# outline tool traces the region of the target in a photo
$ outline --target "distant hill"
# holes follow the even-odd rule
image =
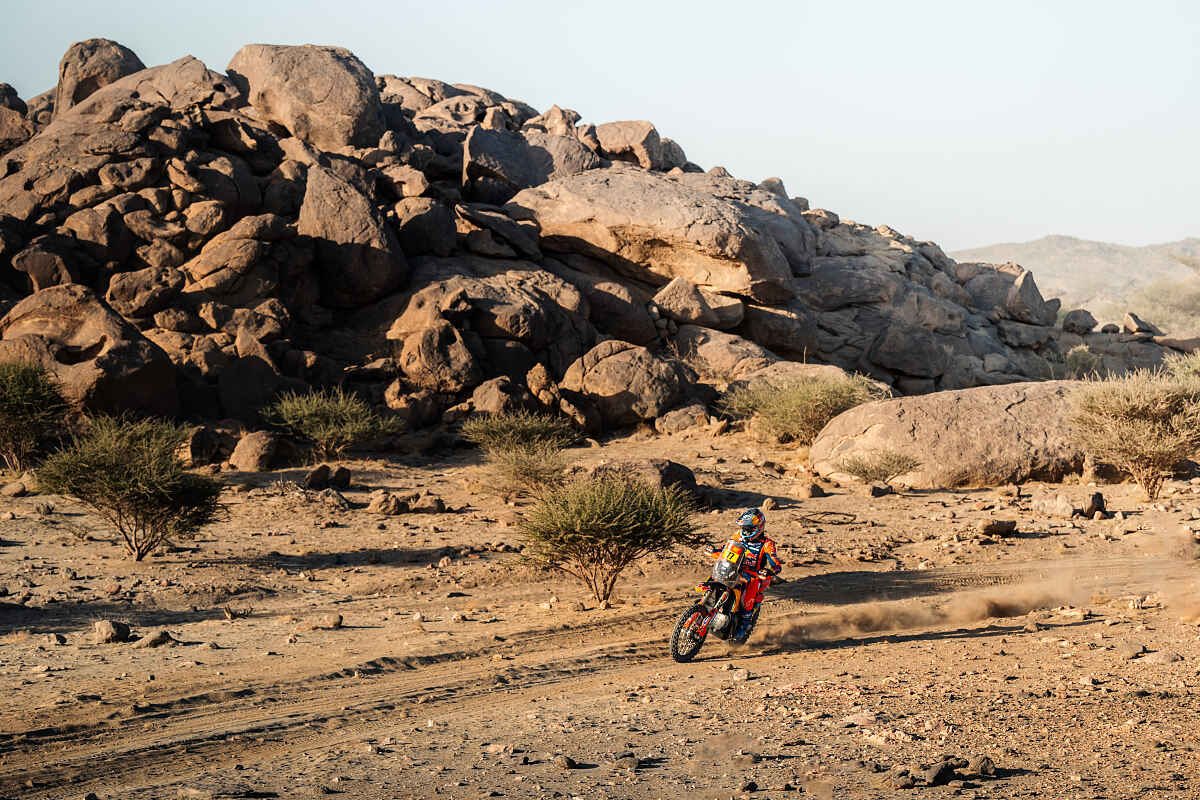
[[[1050,235],[1032,242],[999,244],[949,253],[956,261],[975,261],[991,263],[1015,262],[1032,271],[1044,297],[1061,297],[1065,307],[1086,307],[1095,311],[1113,305],[1121,305],[1137,291],[1160,281],[1177,281],[1191,278],[1197,273],[1170,257],[1179,254],[1200,259],[1200,238],[1190,238],[1175,242],[1136,247],[1080,239],[1068,236]]]

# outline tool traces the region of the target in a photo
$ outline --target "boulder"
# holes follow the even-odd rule
[[[268,471],[273,465],[280,443],[279,437],[275,434],[265,431],[256,431],[244,435],[238,442],[229,460],[232,467],[238,471],[251,472]]]
[[[778,361],[778,357],[758,344],[732,334],[692,325],[680,325],[673,339],[676,350],[689,366],[696,370],[701,379],[719,382],[726,382],[751,375]]]
[[[581,394],[595,405],[607,427],[616,428],[654,419],[675,406],[686,396],[690,383],[686,368],[677,362],[659,357],[644,348],[616,340],[599,343],[569,367],[560,385],[561,390]]]
[[[675,486],[687,493],[695,494],[697,490],[697,482],[694,474],[690,468],[671,460],[655,458],[608,460],[588,465],[577,465],[569,470],[571,475],[579,478],[588,479],[611,477],[643,481],[656,488]]]
[[[700,403],[693,403],[686,406],[672,410],[655,420],[655,428],[660,434],[669,435],[681,432],[685,430],[706,426],[709,421],[706,407]]]
[[[710,328],[725,329],[734,327],[742,321],[745,305],[739,300],[704,291],[683,277],[676,277],[656,293],[653,299],[663,315],[679,324],[692,324]]]
[[[430,254],[445,257],[452,253],[458,239],[454,212],[445,204],[433,199],[424,197],[407,197],[397,202],[394,207],[398,240],[402,250],[408,257]]]
[[[523,189],[538,186],[549,180],[577,174],[601,166],[604,162],[574,137],[552,135],[535,130],[517,132],[473,127],[463,144],[463,184],[471,198],[479,202],[503,204]]]
[[[1123,332],[1131,334],[1148,334],[1152,336],[1163,336],[1162,331],[1152,324],[1140,319],[1137,315],[1132,312],[1127,312],[1123,321]]]
[[[648,170],[653,169],[657,170],[668,169],[665,162],[663,145],[658,132],[653,124],[647,121],[619,121],[596,126],[596,133],[603,155],[615,161],[623,161],[637,164]]]
[[[117,274],[111,278],[106,296],[107,302],[124,317],[143,317],[152,316],[164,308],[179,294],[185,283],[184,274],[177,269],[149,267],[145,269]]]
[[[1067,312],[1062,321],[1062,330],[1069,333],[1073,333],[1082,336],[1091,333],[1097,325],[1097,321],[1091,313],[1084,309],[1075,309]]]
[[[557,259],[547,259],[540,263],[542,267],[577,288],[587,300],[590,312],[589,319],[598,330],[634,344],[647,345],[658,340],[658,331],[643,298],[625,283],[602,272],[590,273],[579,270]],[[586,266],[590,260],[582,257],[563,256],[577,266]]]
[[[258,412],[273,402],[280,393],[289,390],[297,391],[305,387],[297,381],[291,381],[281,376],[274,366],[260,355],[244,355],[231,362],[221,370],[217,383],[217,393],[225,417],[251,422],[258,422]]]
[[[174,366],[166,354],[110,308],[89,288],[80,285],[55,286],[35,293],[16,304],[0,321],[0,357],[20,357],[40,362],[56,375],[67,398],[94,412],[117,414],[126,411],[171,417],[179,408]]]
[[[407,336],[404,340],[399,359],[401,368],[409,380],[417,386],[431,391],[455,393],[478,385],[483,379],[483,370],[455,327],[444,319],[435,318],[430,320],[428,326]]]
[[[679,276],[708,291],[744,296],[768,304],[790,299],[793,268],[787,253],[811,252],[807,229],[748,202],[720,198],[705,190],[687,186],[666,176],[616,164],[610,169],[588,171],[519,192],[509,204],[513,215],[534,217],[542,228],[542,248],[596,257],[629,277],[660,286]],[[794,264],[798,271],[806,266],[802,263]],[[773,201],[775,196],[759,193]]]
[[[93,624],[92,639],[95,644],[104,644],[119,643],[127,641],[130,635],[130,627],[125,623],[107,620],[98,620]]]
[[[372,74],[354,54],[344,48],[308,45],[294,46],[251,44],[238,51],[227,67],[229,78],[243,93],[248,101],[265,119],[284,128],[300,140],[320,150],[335,151],[345,147],[375,147],[386,130],[380,97]]]
[[[1005,308],[1015,320],[1029,324],[1046,326],[1054,324],[1057,308],[1046,303],[1037,287],[1031,272],[1023,270],[1015,279],[1006,295]]]
[[[350,183],[329,170],[313,166],[308,173],[307,187],[299,217],[298,232],[315,242],[316,261],[324,303],[340,308],[355,308],[378,299],[399,286],[407,276],[406,263],[395,234],[371,201]]]
[[[830,421],[814,441],[809,455],[816,473],[836,476],[844,459],[882,450],[897,450],[920,460],[918,468],[897,479],[898,483],[918,488],[946,488],[964,486],[992,486],[1034,480],[1059,481],[1064,475],[1082,470],[1084,453],[1069,440],[1069,394],[1076,385],[1068,380],[980,387],[872,402],[847,411]]]
[[[766,348],[784,358],[806,361],[811,359],[818,350],[820,339],[815,318],[801,300],[794,299],[778,306],[770,307],[746,304],[742,322],[737,330],[738,334]]]
[[[74,43],[68,48],[59,65],[59,77],[53,105],[53,115],[57,117],[88,98],[98,90],[127,76],[145,69],[144,65],[134,52],[112,40],[97,38]]]
[[[502,376],[484,382],[474,390],[470,401],[473,412],[479,414],[500,414],[520,412],[539,412],[541,407],[525,387],[515,383],[508,376]]]
[[[34,125],[27,117],[27,106],[17,95],[16,90],[8,84],[0,82],[0,156],[24,143],[34,134]]]

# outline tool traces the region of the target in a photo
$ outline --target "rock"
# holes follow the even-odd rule
[[[458,330],[443,318],[433,318],[427,326],[405,338],[400,353],[400,367],[411,382],[419,387],[436,392],[456,393],[475,386],[483,381],[483,369],[467,346]]]
[[[168,417],[173,416],[179,408],[174,366],[166,353],[103,303],[90,288],[78,285],[52,287],[33,294],[18,303],[0,321],[0,357],[25,359],[40,362],[54,373],[67,397],[94,412],[117,414],[125,412],[136,412]]]
[[[1017,522],[1014,520],[994,520],[983,520],[977,525],[977,530],[981,535],[988,536],[994,536],[1002,538],[1013,535],[1017,529]]]
[[[67,644],[67,639],[64,635],[57,633],[51,633],[46,635],[45,640],[46,643],[52,646],[61,646]]]
[[[321,464],[308,472],[301,484],[303,489],[317,491],[324,489],[329,484],[331,469],[327,464]]]
[[[1097,514],[1103,515],[1106,511],[1106,502],[1102,493],[1098,492],[1094,492],[1089,497],[1081,512],[1082,516],[1088,519],[1095,519]]]
[[[303,142],[321,150],[337,151],[347,146],[372,147],[377,145],[386,129],[380,97],[372,74],[353,53],[343,48],[308,45],[290,46],[251,44],[238,51],[227,67],[229,78],[245,95],[249,103],[266,119],[284,128]]]
[[[882,497],[892,494],[894,491],[890,485],[881,481],[877,481],[867,485],[865,490],[868,496],[874,498]]]
[[[1059,481],[1063,476],[1083,469],[1083,453],[1069,441],[1069,406],[1066,398],[1073,386],[1072,382],[1051,381],[982,387],[874,402],[851,409],[832,420],[818,435],[809,453],[815,471],[824,476],[838,473],[838,465],[847,457],[884,449],[901,450],[920,460],[921,466],[895,480],[900,484],[917,488],[943,488],[963,486],[992,486],[1029,480]]]
[[[409,509],[407,504],[395,495],[384,490],[378,490],[370,495],[367,511],[390,516],[406,513]]]
[[[803,499],[808,499],[819,498],[828,496],[828,494],[818,483],[803,483],[796,489],[795,493],[796,497]]]
[[[394,210],[396,216],[398,241],[404,253],[410,256],[432,254],[445,257],[453,253],[457,240],[455,215],[449,207],[434,199],[423,197],[407,197],[396,203]]]
[[[1139,659],[1140,663],[1151,664],[1168,664],[1182,661],[1183,657],[1174,651],[1165,649],[1150,653]]]
[[[1139,643],[1127,641],[1120,641],[1115,644],[1113,650],[1114,654],[1118,659],[1125,660],[1131,660],[1136,658],[1146,651],[1144,646]]]
[[[561,770],[571,770],[576,768],[577,764],[573,759],[565,755],[561,754],[554,757],[551,761],[551,765],[555,768]]]
[[[1139,333],[1149,334],[1153,336],[1163,336],[1164,334],[1155,326],[1142,320],[1132,312],[1127,312],[1124,318],[1123,325],[1123,331],[1130,334]]]
[[[1005,308],[1015,320],[1034,325],[1048,326],[1054,323],[1055,313],[1042,297],[1034,281],[1033,273],[1023,270],[1011,285],[1005,300]]]
[[[27,492],[27,487],[23,482],[17,481],[5,484],[0,490],[0,495],[7,497],[19,497],[24,496]]]
[[[359,307],[379,298],[401,285],[407,273],[405,260],[395,235],[371,201],[352,185],[329,170],[319,167],[309,169],[307,186],[299,216],[298,233],[315,241],[316,259],[324,303],[340,308]]]
[[[744,310],[743,304],[734,298],[729,298],[702,290],[683,277],[675,277],[652,298],[655,304],[665,316],[679,324],[692,324],[708,328],[726,329],[734,327],[742,321]]]
[[[737,329],[738,334],[766,348],[780,357],[802,361],[806,361],[815,356],[820,344],[820,336],[814,316],[799,298],[779,305],[768,307],[749,304],[745,306],[743,323]]]
[[[749,680],[751,676],[750,671],[744,668],[734,668],[729,671],[729,679],[735,682],[745,682]]]
[[[166,645],[171,645],[179,643],[164,629],[158,629],[137,640],[133,645],[134,648],[143,649],[155,648]]]
[[[98,620],[93,624],[92,637],[94,644],[106,644],[124,642],[129,638],[130,632],[129,626],[123,623],[109,620]]]
[[[328,480],[329,486],[343,490],[349,489],[351,482],[351,471],[346,467],[340,466],[333,470]]]
[[[58,117],[74,106],[84,101],[98,90],[127,76],[145,69],[144,65],[134,52],[112,40],[104,39],[88,39],[71,45],[61,60],[59,67],[59,77],[53,105],[53,115]]]
[[[250,472],[257,472],[266,471],[271,468],[280,445],[280,440],[277,435],[266,431],[256,431],[244,435],[238,442],[229,460],[233,468],[239,471]]]
[[[623,121],[603,124],[596,126],[596,133],[603,155],[615,161],[624,161],[639,165],[645,169],[661,170],[665,168],[664,153],[660,136],[653,124],[647,121]]]
[[[332,488],[326,488],[317,493],[316,500],[337,510],[349,510],[350,504],[344,496],[338,491]]]
[[[1080,335],[1085,335],[1091,333],[1097,325],[1097,321],[1091,313],[1084,309],[1073,309],[1064,316],[1061,326],[1063,331]]]
[[[704,427],[708,424],[708,416],[707,409],[701,403],[694,403],[666,413],[655,420],[655,428],[660,434],[669,435],[681,432],[688,429]]]
[[[698,488],[694,473],[686,466],[670,460],[653,458],[654,459],[631,459],[607,460],[591,465],[576,465],[570,469],[570,474],[578,478],[590,480],[603,477],[613,477],[643,481],[656,488],[675,486],[685,492],[695,494]]]
[[[953,762],[949,761],[942,761],[931,766],[924,771],[922,775],[925,782],[931,786],[943,786],[958,778]]]
[[[442,513],[446,511],[446,506],[442,499],[423,490],[419,495],[407,498],[407,503],[411,512],[416,513]]]
[[[1121,328],[1113,323],[1107,323],[1101,327],[1100,332],[1103,334],[1116,334],[1121,332]]]
[[[1031,500],[1031,507],[1033,512],[1038,515],[1066,519],[1070,519],[1079,514],[1079,509],[1075,508],[1070,499],[1061,493],[1047,491],[1043,490],[1036,493]]]
[[[695,369],[704,380],[724,382],[753,378],[780,360],[777,356],[763,347],[740,336],[691,325],[680,325],[673,339],[676,350],[691,368]],[[796,365],[799,371],[803,371],[804,365]]]
[[[597,407],[605,424],[614,427],[631,425],[644,420],[653,420],[682,401],[689,384],[685,369],[677,362],[667,360],[653,354],[647,349],[616,340],[608,340],[597,345],[568,367],[560,386],[561,390],[583,394]]]
[[[746,194],[746,201],[727,199],[658,174],[616,165],[612,169],[592,170],[521,191],[510,203],[514,215],[526,214],[537,220],[542,230],[542,248],[599,257],[618,271],[636,279],[660,285],[680,276],[711,292],[745,296],[766,303],[782,302],[793,296],[788,284],[794,275],[808,272],[815,241],[808,223],[769,211],[761,206],[778,206],[777,198],[757,189]]]
[[[574,137],[551,135],[536,131],[515,132],[474,127],[463,144],[463,184],[470,198],[476,201],[500,205],[507,202],[521,190],[541,185],[550,180],[577,174],[601,166],[603,161]]]
[[[505,375],[485,382],[475,389],[471,397],[471,406],[476,414],[495,414],[514,413],[522,411],[537,412],[541,410],[538,403],[525,387],[516,383]]]
[[[967,767],[972,774],[987,777],[995,775],[996,771],[996,766],[993,760],[989,757],[985,755],[977,755],[970,759]]]
[[[126,317],[143,317],[152,316],[164,308],[180,294],[185,282],[185,275],[177,269],[149,267],[142,270],[114,274],[110,281],[105,300],[120,314]]]
[[[741,785],[740,790],[745,793],[754,793],[758,791],[759,787],[755,781],[751,780],[746,780]]]
[[[327,613],[319,616],[310,623],[310,627],[314,629],[334,630],[339,629],[343,626],[343,619],[342,615],[334,613]]]

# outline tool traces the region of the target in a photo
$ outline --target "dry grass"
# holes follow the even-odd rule
[[[819,432],[829,421],[846,410],[881,397],[881,392],[862,376],[852,376],[842,379],[819,376],[807,376],[782,386],[763,384],[750,388],[738,388],[727,393],[719,402],[719,407],[733,418],[752,421],[750,428],[757,438],[780,443],[796,442],[810,446]]]

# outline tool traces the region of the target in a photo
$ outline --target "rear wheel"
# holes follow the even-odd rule
[[[680,615],[671,634],[670,641],[671,656],[676,662],[685,663],[693,659],[701,649],[705,637],[700,635],[699,631],[708,613],[706,608],[700,604],[696,604]]]

